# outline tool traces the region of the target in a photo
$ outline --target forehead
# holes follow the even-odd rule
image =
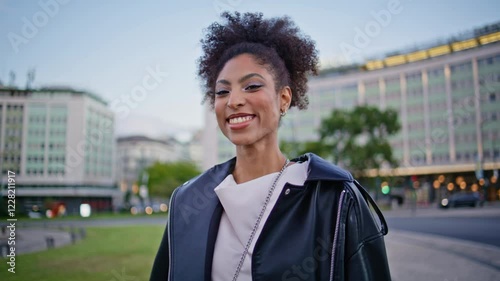
[[[241,77],[250,73],[258,73],[266,79],[272,79],[272,77],[265,65],[260,64],[255,58],[255,57],[249,54],[241,54],[227,61],[217,77],[217,81],[221,79],[227,80],[230,79],[237,79]]]

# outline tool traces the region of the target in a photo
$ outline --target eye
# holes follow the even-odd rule
[[[262,85],[258,84],[254,84],[250,85],[246,87],[245,86],[245,91],[253,91],[258,89],[262,87]]]
[[[220,96],[228,94],[230,92],[227,90],[218,90],[220,91],[216,91],[215,94],[216,96]]]

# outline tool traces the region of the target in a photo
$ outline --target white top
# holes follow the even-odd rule
[[[276,172],[237,185],[231,173],[214,189],[224,209],[221,219],[214,251],[212,270],[212,281],[231,281],[234,275],[244,249],[260,213],[271,186],[276,177],[280,173]],[[267,206],[258,228],[256,232],[238,277],[238,281],[251,281],[251,263],[254,246],[270,213],[274,206],[285,184],[288,183],[299,186],[303,185],[307,177],[308,162],[302,162],[293,164],[286,168],[277,183],[270,201]]]

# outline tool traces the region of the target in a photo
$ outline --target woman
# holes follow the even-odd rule
[[[313,154],[307,154],[289,161],[281,152],[278,145],[278,126],[290,107],[307,108],[307,75],[316,74],[318,60],[314,42],[302,34],[288,17],[264,19],[261,14],[223,14],[224,22],[211,24],[202,43],[204,53],[199,62],[199,74],[204,83],[206,98],[213,106],[221,132],[236,146],[236,157],[209,170],[178,188],[171,197],[169,218],[164,236],[155,260],[150,281],[227,280],[390,280],[383,237],[387,232],[387,227],[379,210],[368,195],[348,173]],[[374,220],[367,202],[372,204],[380,219],[381,226]]]

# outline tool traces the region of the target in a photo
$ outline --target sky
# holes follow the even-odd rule
[[[11,70],[16,74],[15,85],[25,88],[27,72],[33,68],[37,72],[33,87],[54,86],[66,86],[95,93],[105,99],[115,114],[117,135],[145,134],[151,137],[160,137],[173,134],[181,138],[204,126],[204,110],[200,81],[196,75],[196,62],[201,54],[200,40],[203,36],[203,29],[220,19],[220,11],[262,12],[265,17],[289,16],[303,32],[314,40],[319,51],[321,67],[343,64],[380,56],[389,52],[409,48],[469,31],[475,28],[500,21],[500,0],[466,0],[364,0],[342,1],[228,0],[186,1],[152,0],[148,1],[116,0],[103,1],[97,0],[0,0],[0,81],[9,84]]]

